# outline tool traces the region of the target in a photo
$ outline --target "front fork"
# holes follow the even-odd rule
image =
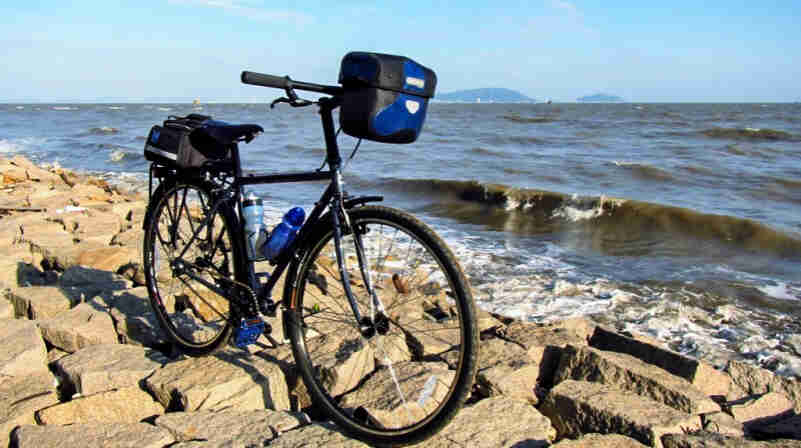
[[[337,263],[344,290],[350,307],[362,333],[366,338],[375,334],[377,321],[383,321],[384,308],[378,297],[372,284],[369,264],[364,252],[364,248],[362,240],[362,230],[352,225],[346,209],[343,204],[343,182],[341,172],[337,167],[333,183],[334,189],[331,204],[331,214]],[[371,299],[370,304],[369,316],[363,316],[360,311],[351,286],[349,273],[347,269],[347,260],[343,250],[342,243],[343,234],[348,233],[352,235],[361,275],[368,295]]]

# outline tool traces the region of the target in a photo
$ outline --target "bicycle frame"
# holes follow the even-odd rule
[[[332,113],[341,103],[341,96],[336,96],[329,98],[320,98],[319,104],[326,145],[328,170],[269,173],[244,173],[241,168],[241,160],[237,145],[232,145],[233,181],[231,187],[234,193],[232,197],[218,199],[211,207],[211,212],[204,222],[196,229],[187,247],[196,239],[222,204],[232,200],[236,203],[238,217],[243,216],[241,199],[243,186],[252,185],[319,181],[326,180],[330,182],[299,231],[297,236],[288,247],[284,249],[278,259],[270,263],[276,265],[265,286],[260,285],[255,270],[254,261],[248,260],[245,267],[251,289],[257,291],[259,304],[266,303],[267,314],[274,315],[279,302],[271,300],[272,291],[278,280],[292,263],[298,263],[303,255],[298,251],[305,246],[310,233],[321,221],[326,210],[330,211],[339,272],[343,279],[344,289],[356,321],[363,328],[370,327],[373,316],[367,319],[360,313],[350,286],[349,277],[342,254],[341,241],[344,232],[351,231],[347,210],[360,204],[384,200],[381,196],[346,197],[343,187],[341,167],[342,162],[334,128]],[[374,300],[374,304],[381,308],[370,282],[360,237],[357,233],[354,238],[362,276],[366,279],[367,292]],[[282,301],[285,311],[297,308],[295,293],[295,278],[286,278]],[[224,291],[182,267],[182,271],[208,288],[225,296]],[[244,221],[240,218],[237,226],[236,243],[244,247],[245,242]],[[287,293],[287,288],[291,288],[291,292]]]

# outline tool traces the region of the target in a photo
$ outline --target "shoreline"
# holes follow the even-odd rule
[[[179,440],[181,432],[163,421],[168,417],[196,419],[205,408],[204,418],[224,418],[225,410],[184,405],[180,412],[168,411],[172,394],[186,394],[185,385],[159,377],[168,370],[179,376],[219,357],[169,359],[166,352],[158,355],[158,366],[127,368],[125,378],[115,376],[110,365],[91,367],[107,379],[80,379],[66,364],[88,350],[96,361],[117,350],[130,350],[125,359],[149,359],[165,348],[158,325],[150,314],[141,266],[141,225],[146,205],[146,195],[122,191],[100,178],[55,167],[44,169],[19,156],[9,160],[0,157],[0,239],[2,299],[0,313],[4,328],[23,338],[6,347],[5,337],[0,352],[14,352],[13,356],[0,357],[0,376],[11,401],[0,400],[0,429],[15,443],[41,436],[40,431],[74,431],[115,423],[149,425],[146,430],[164,429],[154,446],[166,446]],[[433,442],[445,444],[469,433],[491,446],[509,446],[505,441],[539,440],[542,447],[562,439],[565,446],[587,433],[613,432],[651,446],[668,446],[679,421],[693,432],[686,437],[714,437],[701,431],[713,415],[725,420],[740,441],[744,435],[764,437],[765,428],[801,412],[801,382],[741,362],[729,361],[724,369],[668,350],[665,343],[642,335],[621,334],[587,318],[572,318],[538,325],[482,311],[479,324],[482,331],[480,370],[469,405]],[[316,431],[336,438],[337,430],[311,420],[297,401],[304,396],[290,370],[279,369],[275,360],[291,363],[291,351],[284,345],[256,351],[226,350],[226,355],[271,372],[270,386],[285,391],[286,397],[272,396],[272,410],[294,421],[282,436],[270,435],[276,447],[303,431]],[[263,411],[271,405],[248,398],[226,402],[230,412]],[[647,422],[626,412],[627,408],[654,406],[655,399],[665,411]],[[505,422],[506,427],[481,427],[504,414],[528,423],[522,430],[507,432],[514,422]],[[101,409],[129,401],[137,412],[107,411],[107,416],[76,409],[82,405]],[[587,401],[587,390],[619,404],[611,407]],[[207,390],[211,396],[223,385],[202,383],[190,386]],[[576,285],[556,282],[553,288],[565,293]],[[633,423],[647,429],[638,433],[631,425],[613,426],[613,421]],[[787,438],[786,430],[776,430],[772,434]],[[214,368],[229,369],[231,362],[223,362]],[[481,436],[470,429],[483,428]],[[51,387],[56,378],[60,388]],[[592,426],[604,420],[608,425]],[[261,390],[257,380],[252,387]]]

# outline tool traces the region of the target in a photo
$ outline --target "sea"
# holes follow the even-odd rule
[[[488,311],[537,323],[583,315],[620,330],[650,335],[675,350],[721,366],[729,359],[744,360],[787,376],[801,375],[801,104],[486,104],[435,103],[430,104],[423,132],[415,144],[395,145],[363,141],[356,149],[357,139],[341,134],[338,140],[347,163],[345,181],[350,194],[383,194],[385,204],[407,210],[424,220],[448,242],[468,275],[478,304]],[[262,124],[265,133],[240,149],[245,169],[260,172],[311,170],[321,167],[325,153],[319,117],[314,107],[300,109],[262,104],[119,104],[0,104],[0,156],[23,155],[35,161],[100,175],[122,187],[146,192],[148,162],[143,158],[143,145],[150,127],[173,115],[199,113],[232,123]],[[310,210],[325,186],[321,183],[261,186],[255,190],[265,201],[267,222],[277,222],[284,211],[297,204]]]

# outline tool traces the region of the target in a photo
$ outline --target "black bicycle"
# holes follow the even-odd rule
[[[382,196],[351,196],[343,189],[342,164],[332,112],[341,106],[340,119],[346,132],[381,141],[411,141],[420,130],[415,117],[395,126],[376,119],[360,132],[344,122],[360,112],[352,108],[371,95],[379,104],[377,115],[389,109],[368,79],[349,84],[346,64],[375,63],[385,73],[394,67],[401,71],[403,88],[386,92],[411,116],[421,111],[421,89],[433,74],[424,72],[409,59],[366,53],[350,53],[343,62],[342,86],[321,85],[250,72],[242,72],[243,83],[283,89],[287,95],[273,102],[299,107],[318,104],[326,143],[325,169],[291,173],[261,174],[243,172],[237,142],[252,140],[262,129],[257,125],[231,125],[198,115],[173,119],[173,126],[155,127],[148,139],[152,193],[145,222],[144,255],[145,276],[153,310],[172,343],[191,356],[207,355],[233,339],[238,346],[254,341],[262,332],[271,330],[261,317],[282,312],[283,336],[291,342],[294,358],[313,402],[350,435],[376,445],[402,445],[420,442],[437,432],[452,419],[468,397],[477,369],[478,343],[475,306],[467,280],[452,252],[428,226],[406,212],[377,205]],[[273,268],[268,274],[255,272],[255,263],[264,257],[252,248],[245,233],[244,190],[247,185],[328,180],[329,184],[288,246],[270,262]],[[296,89],[327,94],[315,102],[298,98]],[[181,125],[186,129],[166,145],[154,146]],[[272,290],[283,280],[282,300],[272,301]],[[184,154],[188,146],[196,152],[192,158]]]

